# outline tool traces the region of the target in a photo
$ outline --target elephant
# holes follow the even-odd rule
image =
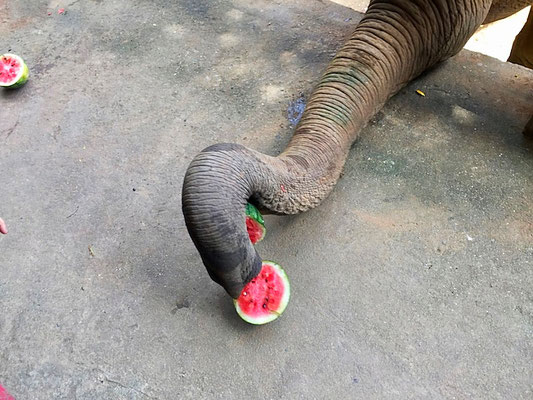
[[[348,39],[331,61],[311,94],[305,110],[285,150],[275,158],[238,144],[226,143],[211,145],[194,157],[185,174],[182,191],[182,209],[188,231],[212,280],[221,285],[231,297],[238,298],[244,286],[261,271],[262,260],[248,237],[245,222],[245,207],[248,202],[256,206],[261,212],[280,215],[301,213],[319,205],[334,187],[341,174],[349,149],[364,126],[386,101],[410,81],[424,71],[458,53],[480,25],[509,15],[532,3],[522,0],[372,0],[364,16]],[[511,61],[533,66],[533,10],[526,25],[514,43]]]

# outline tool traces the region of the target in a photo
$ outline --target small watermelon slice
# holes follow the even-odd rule
[[[238,299],[234,300],[234,304],[237,312],[242,319],[251,324],[259,325],[268,323],[278,318],[286,308],[290,298],[290,284],[287,276],[281,266],[271,261],[263,261],[262,268],[258,276],[251,280],[243,289]]]
[[[21,57],[13,54],[4,54],[0,56],[0,87],[13,88],[17,88],[25,84],[29,75],[29,69]]]
[[[262,216],[255,206],[247,202],[246,209],[246,225],[249,236],[252,244],[255,244],[263,239],[266,233],[266,229],[264,225],[264,220]]]

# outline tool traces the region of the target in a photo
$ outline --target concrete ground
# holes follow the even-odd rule
[[[0,212],[11,232],[0,239],[0,382],[17,400],[34,399],[531,399],[533,343],[533,146],[520,133],[533,109],[533,72],[467,50],[403,88],[369,124],[349,155],[342,180],[320,208],[296,217],[266,217],[268,236],[259,246],[261,255],[283,264],[292,280],[292,299],[282,318],[258,328],[241,321],[223,290],[211,282],[186,231],[181,211],[180,192],[184,172],[194,154],[216,142],[237,142],[274,155],[284,148],[291,134],[292,104],[304,102],[327,63],[362,14],[326,0],[186,0],[44,1],[0,0],[0,52],[12,51],[25,57],[33,75],[25,88],[0,93]]]

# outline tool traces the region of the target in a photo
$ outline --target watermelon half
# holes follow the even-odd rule
[[[252,244],[255,244],[263,239],[266,233],[266,229],[264,225],[264,221],[262,216],[255,206],[247,202],[246,209],[246,225],[249,236]]]
[[[13,88],[19,87],[25,84],[29,75],[29,69],[21,57],[13,54],[4,54],[0,56],[0,87]]]
[[[262,268],[258,276],[251,280],[243,289],[238,299],[234,300],[234,304],[237,312],[242,319],[249,323],[259,325],[268,323],[278,318],[286,308],[290,298],[290,284],[287,276],[282,268],[276,263],[269,261],[263,261]]]

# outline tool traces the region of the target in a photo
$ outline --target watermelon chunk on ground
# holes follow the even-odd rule
[[[16,88],[21,86],[26,83],[29,75],[29,71],[27,66],[21,57],[13,54],[4,54],[0,56],[0,86],[8,88]]]
[[[263,265],[259,275],[250,281],[243,289],[238,299],[234,300],[235,307],[237,312],[242,319],[249,323],[258,325],[270,322],[278,318],[286,308],[290,298],[290,284],[287,276],[281,266],[271,261],[263,261]]]

